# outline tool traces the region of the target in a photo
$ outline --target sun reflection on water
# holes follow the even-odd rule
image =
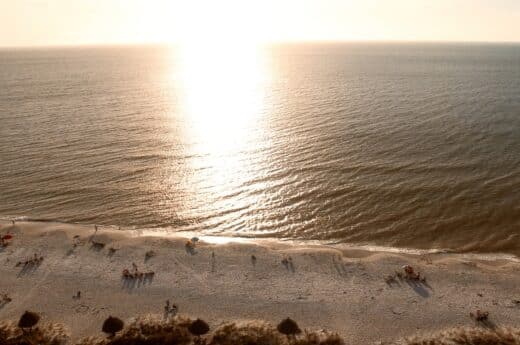
[[[180,49],[179,68],[182,103],[182,108],[190,136],[203,146],[203,151],[208,153],[222,155],[241,148],[246,138],[255,130],[262,112],[266,78],[267,76],[261,51],[251,47],[237,48],[229,47],[185,46]]]
[[[269,76],[262,50],[254,47],[222,46],[206,46],[185,46],[180,48],[177,64],[177,95],[180,99],[180,108],[183,133],[187,144],[186,154],[192,157],[189,161],[191,172],[190,181],[196,204],[193,209],[200,209],[201,203],[216,202],[220,203],[202,208],[214,207],[214,215],[220,212],[215,208],[220,207],[222,212],[226,209],[245,207],[251,200],[240,199],[243,205],[237,205],[237,197],[227,201],[225,196],[235,193],[239,186],[254,178],[260,169],[256,165],[252,152],[258,150],[258,144],[263,133],[263,116],[267,112],[266,93]]]

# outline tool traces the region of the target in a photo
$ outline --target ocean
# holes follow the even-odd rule
[[[0,217],[107,225],[170,232],[188,231],[208,235],[287,239],[359,246],[520,255],[520,44],[326,43],[277,45],[267,47],[215,46],[172,47],[154,46],[0,49]]]

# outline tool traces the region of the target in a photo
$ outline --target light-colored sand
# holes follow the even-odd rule
[[[234,243],[222,244],[198,243],[195,255],[185,251],[185,238],[137,237],[128,232],[109,231],[101,227],[95,239],[107,243],[99,252],[87,241],[94,232],[92,227],[54,223],[17,222],[15,227],[4,221],[0,226],[0,234],[10,231],[15,237],[11,245],[0,251],[0,291],[9,293],[13,301],[0,308],[0,319],[16,319],[26,309],[42,312],[43,319],[65,323],[75,338],[99,333],[103,319],[110,315],[126,318],[148,313],[162,314],[166,298],[177,305],[180,313],[205,319],[212,325],[235,319],[264,319],[274,323],[288,316],[298,321],[303,328],[336,330],[350,343],[385,341],[420,332],[473,324],[468,313],[477,308],[489,310],[492,323],[503,326],[520,325],[520,304],[513,302],[520,299],[520,263],[509,260],[484,261],[466,258],[460,255],[440,254],[422,256],[356,251],[341,251],[332,247],[245,244]],[[427,276],[428,285],[411,285],[403,281],[392,286],[386,284],[384,278],[409,263]],[[132,269],[133,261],[142,272],[152,270],[156,273],[152,282],[131,284],[121,281],[122,269]],[[36,253],[45,257],[41,265],[33,270],[15,267],[17,262],[31,257]],[[72,250],[73,235],[79,235],[85,243]],[[292,257],[293,267],[280,263],[284,256]],[[157,255],[145,262],[145,252],[153,250]],[[119,248],[113,255],[109,255],[109,247]],[[81,299],[72,298],[79,289]],[[251,255],[257,256],[256,264],[252,264]]]

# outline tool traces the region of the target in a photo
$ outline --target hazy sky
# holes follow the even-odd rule
[[[0,46],[61,45],[128,43],[139,42],[182,42],[227,41],[236,42],[343,40],[419,40],[452,41],[520,41],[520,0],[205,0],[0,0]]]

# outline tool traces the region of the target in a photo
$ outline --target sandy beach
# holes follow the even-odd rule
[[[191,251],[185,246],[187,239],[181,237],[143,236],[137,231],[121,231],[100,227],[93,238],[94,226],[75,225],[47,222],[18,222],[14,225],[5,221],[0,223],[0,234],[12,233],[13,237],[8,246],[0,250],[0,293],[7,293],[13,300],[0,307],[0,320],[15,320],[27,309],[40,312],[44,320],[63,323],[75,338],[100,334],[102,321],[110,314],[126,320],[144,314],[163,314],[166,299],[176,305],[179,313],[194,317],[203,317],[212,327],[231,320],[243,319],[252,320],[260,319],[275,323],[286,317],[294,318],[304,328],[337,331],[349,343],[369,343],[394,340],[406,336],[453,327],[475,325],[468,313],[478,309],[489,311],[490,322],[499,326],[520,325],[520,261],[513,259],[480,259],[460,254],[437,254],[417,255],[355,250],[341,250],[332,246],[291,244],[281,242],[211,243],[202,237]],[[402,265],[410,265],[427,278],[425,283],[397,279],[389,284],[384,277],[402,269]],[[134,271],[133,264],[142,272],[154,272],[145,279],[122,279],[123,270]],[[38,265],[23,265],[24,261],[32,259],[35,255],[44,259]]]

